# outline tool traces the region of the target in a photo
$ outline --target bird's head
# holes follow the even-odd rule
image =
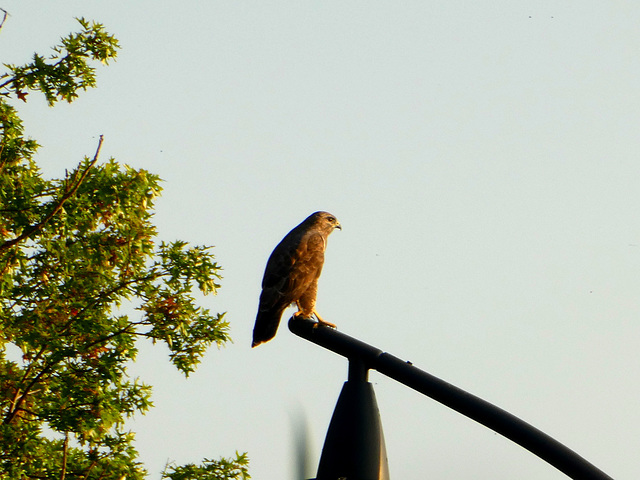
[[[335,216],[330,213],[322,211],[318,211],[320,212],[316,212],[309,217],[313,222],[317,226],[328,233],[331,233],[335,229],[341,229],[341,225]]]

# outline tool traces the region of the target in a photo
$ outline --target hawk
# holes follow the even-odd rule
[[[324,254],[329,234],[336,228],[341,229],[341,225],[333,214],[320,211],[312,214],[287,234],[274,250],[268,260],[263,279],[258,312],[253,332],[252,348],[272,339],[275,335],[284,310],[294,302],[299,310],[293,315],[308,318],[315,315],[319,323],[335,328],[335,325],[323,320],[315,309],[318,279],[321,273],[324,261]]]

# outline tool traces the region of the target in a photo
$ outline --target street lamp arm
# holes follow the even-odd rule
[[[289,329],[295,334],[349,359],[350,363],[349,377],[369,369],[373,369],[435,400],[491,429],[525,448],[575,480],[613,480],[612,478],[570,449],[543,432],[504,410],[482,399],[417,368],[411,364],[368,344],[330,328],[322,326],[311,320],[293,316],[289,321]],[[352,369],[352,364],[359,366]]]

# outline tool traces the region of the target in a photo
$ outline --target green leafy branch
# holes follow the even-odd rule
[[[35,233],[42,229],[48,222],[58,214],[63,207],[64,203],[75,194],[80,186],[86,178],[92,167],[96,164],[103,142],[103,136],[100,135],[98,145],[94,156],[91,162],[80,172],[76,171],[66,182],[65,188],[61,196],[51,210],[37,223],[25,229],[20,235],[13,239],[4,242],[0,244],[0,253],[8,249],[22,241],[30,237]]]
[[[236,452],[236,458],[222,458],[219,460],[214,460],[204,459],[201,465],[191,464],[187,464],[182,466],[178,466],[174,464],[167,464],[162,474],[162,479],[177,480],[247,480],[251,478],[248,472],[248,458],[245,452],[243,455]]]
[[[61,45],[54,47],[54,52],[48,59],[35,53],[32,63],[22,66],[4,64],[11,71],[0,78],[8,78],[0,86],[0,90],[5,89],[0,95],[8,96],[14,93],[19,99],[26,101],[27,90],[34,90],[43,92],[49,105],[53,105],[59,100],[65,100],[71,103],[78,95],[78,90],[85,90],[96,85],[95,69],[88,62],[94,60],[107,64],[109,60],[114,59],[120,46],[116,38],[106,32],[102,24],[88,21],[80,17],[78,21],[82,28],[81,32],[71,34],[61,39]]]

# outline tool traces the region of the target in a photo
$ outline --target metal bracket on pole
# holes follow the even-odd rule
[[[354,378],[361,377],[363,369],[365,373],[363,381],[366,382],[366,371],[373,369],[447,406],[493,430],[525,448],[575,480],[614,480],[573,451],[551,437],[515,416],[486,401],[448,383],[415,367],[411,364],[361,341],[308,319],[292,317],[289,321],[289,329],[295,334],[349,359],[349,379],[345,386]],[[388,472],[386,477],[346,477],[348,478],[379,479],[388,478]],[[326,439],[323,454],[330,441],[329,432]],[[317,480],[323,480],[330,477],[320,477],[320,469]]]

